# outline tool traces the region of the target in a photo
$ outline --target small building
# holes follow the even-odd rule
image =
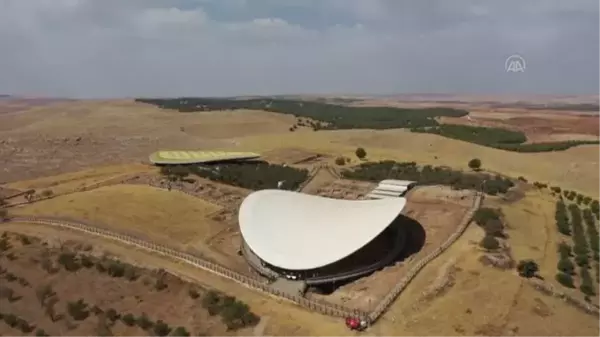
[[[402,197],[411,189],[418,183],[414,181],[386,179],[381,181],[370,193],[365,196],[369,199],[374,199],[395,198]]]

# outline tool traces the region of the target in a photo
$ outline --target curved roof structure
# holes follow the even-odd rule
[[[269,264],[289,270],[304,270],[318,268],[336,262],[360,249],[382,232],[400,213],[406,204],[406,199],[402,198],[375,200],[341,200],[281,190],[261,190],[251,194],[242,202],[239,212],[240,231],[245,241],[255,254]]]
[[[251,152],[239,152],[217,151],[186,151],[177,150],[173,151],[159,151],[152,153],[149,157],[150,162],[154,164],[186,164],[205,163],[218,161],[254,159],[260,157],[260,154]]]

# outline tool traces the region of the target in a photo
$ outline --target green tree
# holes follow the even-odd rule
[[[183,327],[179,326],[172,331],[170,335],[172,336],[176,336],[185,337],[190,336],[190,333]]]
[[[360,147],[356,149],[355,153],[358,158],[362,160],[363,159],[367,156],[367,154],[364,148]]]
[[[496,237],[489,235],[485,235],[485,236],[480,243],[480,246],[488,250],[493,250],[497,249],[501,246],[496,238]]]
[[[558,246],[558,251],[561,258],[562,259],[568,259],[570,256],[571,258],[572,252],[571,247],[565,242],[561,242]]]
[[[472,158],[468,163],[468,167],[476,171],[481,169],[482,164],[481,160],[477,158]]]
[[[574,284],[573,279],[571,275],[559,272],[556,276],[556,280],[562,285],[569,288],[574,288]]]
[[[135,325],[136,321],[135,317],[133,314],[129,313],[125,314],[127,315],[122,316],[121,320],[128,326],[132,326]]]
[[[561,258],[558,263],[557,267],[559,271],[566,274],[573,275],[574,273],[575,267],[574,265],[569,258]]]
[[[156,335],[157,336],[167,336],[172,329],[170,328],[168,324],[167,324],[161,320],[158,320],[155,324],[153,328],[154,332]]]
[[[539,268],[538,264],[534,261],[529,259],[530,260],[522,260],[518,262],[517,268],[519,275],[526,278],[530,278],[535,276],[539,270]]]
[[[80,320],[84,320],[88,317],[90,313],[88,309],[88,305],[82,300],[84,299],[79,299],[78,301],[74,302],[68,302],[67,305],[67,309],[70,316],[74,319],[80,321]]]
[[[41,337],[50,336],[45,332],[46,331],[40,328],[38,328],[35,333],[36,337],[37,336]]]
[[[503,231],[504,230],[504,226],[501,220],[499,219],[489,219],[486,223],[484,227],[484,229],[487,235],[490,235],[496,237],[504,237],[505,235]]]
[[[499,220],[500,218],[500,214],[499,210],[491,208],[485,207],[483,207],[478,209],[475,213],[473,217],[473,220],[480,226],[485,226],[488,221],[493,220]]]
[[[594,283],[589,272],[586,268],[582,268],[580,272],[581,280],[580,290],[585,294],[589,296],[591,296],[595,295],[594,284]]]
[[[144,330],[147,330],[153,326],[153,323],[149,318],[146,313],[142,313],[137,319],[136,322],[139,327]]]

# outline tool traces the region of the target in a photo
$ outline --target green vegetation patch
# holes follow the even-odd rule
[[[585,141],[579,140],[555,142],[548,142],[524,144],[528,139],[523,132],[498,128],[461,125],[444,124],[431,127],[419,127],[410,129],[414,132],[435,134],[445,137],[464,141],[485,146],[509,151],[520,152],[543,152],[562,151],[578,145],[593,144],[599,144],[599,141]]]
[[[430,165],[426,165],[421,167],[414,162],[398,162],[390,160],[386,161],[363,163],[353,168],[342,171],[342,176],[348,179],[378,182],[387,179],[394,179],[415,181],[423,185],[448,185],[455,189],[470,189],[477,190],[481,189],[487,194],[491,195],[504,194],[515,184],[511,179],[497,175],[493,176],[485,173],[468,173],[444,167],[435,167]]]
[[[426,108],[358,107],[314,101],[264,98],[250,99],[204,98],[182,97],[180,98],[152,99],[136,98],[137,102],[155,105],[161,108],[175,110],[182,112],[231,110],[245,109],[250,110],[259,110],[292,115],[298,118],[308,118],[317,122],[307,122],[314,130],[357,129],[388,129],[409,128],[412,132],[429,133],[499,149],[517,152],[539,152],[562,151],[578,145],[591,144],[599,144],[600,141],[570,141],[523,144],[528,140],[522,132],[498,128],[445,124],[439,124],[436,118],[441,117],[465,117],[469,111],[442,107]],[[293,132],[298,127],[295,125],[289,129]]]
[[[204,296],[202,300],[202,306],[208,311],[211,316],[217,315],[221,316],[222,320],[226,325],[229,330],[236,330],[242,328],[257,325],[261,318],[249,310],[249,306],[233,297],[214,291],[208,291]]]
[[[168,177],[172,175],[178,176],[183,180],[189,174],[231,185],[252,190],[273,189],[296,190],[308,177],[308,170],[296,168],[259,161],[251,162],[237,162],[206,165],[192,165],[168,167],[162,168],[160,173]]]
[[[162,99],[136,99],[137,102],[152,104],[164,109],[170,109],[185,112],[246,109],[251,110],[260,110],[309,118],[326,124],[319,127],[325,129],[378,129],[411,128],[433,126],[439,125],[435,118],[444,116],[449,117],[462,117],[467,115],[468,111],[449,108],[428,108],[412,109],[388,107],[353,107],[349,106],[310,101],[275,99],[245,99],[187,98]]]

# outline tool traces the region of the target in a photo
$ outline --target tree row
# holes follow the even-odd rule
[[[485,194],[493,195],[504,194],[515,184],[511,179],[497,175],[493,176],[488,174],[477,172],[465,172],[451,169],[446,167],[426,165],[421,167],[414,162],[398,162],[390,160],[386,161],[363,163],[351,169],[343,170],[341,173],[344,178],[348,179],[378,182],[385,179],[395,179],[415,181],[424,185],[445,185],[450,186],[455,189],[463,189],[482,190]]]

